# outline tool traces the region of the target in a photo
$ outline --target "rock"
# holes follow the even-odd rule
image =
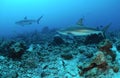
[[[99,51],[94,55],[93,59],[91,63],[95,63],[95,64],[99,65],[105,62],[106,62],[106,58],[104,54],[102,53],[104,52]]]
[[[4,56],[0,56],[0,61],[3,60],[5,60],[5,57]]]
[[[104,40],[98,44],[98,49],[103,52],[107,55],[110,55],[112,57],[112,61],[115,61],[116,57],[116,54],[111,50],[112,46],[112,42],[107,39]]]
[[[16,59],[20,59],[21,57],[24,53],[26,49],[25,43],[23,42],[14,42],[10,47],[9,45],[10,49],[9,47],[9,52],[8,56],[11,58]]]
[[[61,57],[65,60],[71,60],[73,57],[73,55],[71,54],[62,54]]]
[[[1,78],[18,78],[18,72],[16,71],[11,71],[9,73],[3,74],[2,74]]]
[[[13,41],[3,41],[0,45],[0,51],[2,55],[7,56],[14,59],[18,59],[21,58],[22,54],[25,52],[26,48],[25,42],[19,41],[21,42]]]
[[[42,78],[48,75],[47,73],[43,71],[41,74],[41,76]]]
[[[37,44],[32,44],[28,47],[27,51],[30,52],[38,52],[42,49],[41,45]]]
[[[118,40],[115,44],[118,51],[120,51],[120,40]]]
[[[55,35],[52,42],[53,45],[60,45],[65,43],[65,42],[59,35]]]
[[[71,43],[84,44],[86,45],[91,44],[97,44],[103,40],[104,39],[105,39],[103,35],[104,34],[98,33],[100,34],[92,34],[84,36],[77,36],[69,35],[65,36],[60,34],[61,38],[65,40],[65,42]]]
[[[0,53],[3,55],[5,55],[8,51],[9,53],[9,49],[12,44],[14,44],[15,41],[3,41],[0,45]]]
[[[92,35],[88,35],[85,40],[84,42],[86,45],[89,44],[97,44],[103,40],[104,38],[105,37],[101,34],[90,34]]]
[[[115,66],[112,68],[115,73],[117,73],[119,70],[120,69],[119,66]]]
[[[120,50],[120,45],[117,45],[116,47],[119,52]]]
[[[88,63],[82,67],[79,66],[79,68],[83,71],[79,72],[80,76],[82,76],[87,72],[88,72],[93,69],[95,68],[105,70],[103,71],[107,70],[108,65],[106,61],[105,55],[102,53],[104,52],[98,51],[92,59],[91,62]],[[97,73],[96,71],[95,73]]]
[[[97,49],[95,47],[83,46],[79,46],[78,49],[80,53],[81,54],[82,54],[88,58],[94,57],[93,56],[95,52],[96,54]]]

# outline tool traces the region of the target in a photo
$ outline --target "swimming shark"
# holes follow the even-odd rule
[[[105,26],[104,27],[102,30],[98,30],[94,28],[86,26],[83,24],[83,18],[81,18],[76,24],[67,28],[59,30],[57,32],[62,35],[66,35],[67,37],[67,35],[80,36],[87,36],[93,34],[102,34],[104,36],[106,35],[104,34],[111,24],[109,24]]]
[[[35,23],[39,24],[39,23],[43,16],[39,17],[37,20],[31,19],[29,19],[26,17],[25,16],[23,20],[20,20],[16,22],[14,23],[21,26],[31,25]]]

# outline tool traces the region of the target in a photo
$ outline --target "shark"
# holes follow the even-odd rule
[[[109,24],[105,26],[104,27],[102,30],[98,30],[94,28],[87,26],[86,27],[83,23],[83,18],[81,18],[76,24],[67,28],[58,30],[57,32],[62,35],[66,35],[67,37],[67,35],[78,36],[87,36],[93,34],[102,34],[104,37],[105,35],[106,30],[110,27],[111,24]]]
[[[43,16],[40,16],[37,20],[31,19],[29,19],[25,16],[23,20],[20,20],[14,23],[21,26],[31,25],[35,23],[39,24],[39,23]]]

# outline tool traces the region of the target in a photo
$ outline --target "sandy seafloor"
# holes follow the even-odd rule
[[[70,40],[63,41],[59,38],[61,37],[55,38],[54,39],[54,35],[50,34],[49,31],[47,34],[41,34],[27,35],[27,37],[23,36],[20,35],[15,37],[10,40],[1,40],[0,45],[0,78],[120,78],[120,54],[119,49],[118,51],[120,45],[117,43],[119,43],[119,39],[116,40],[116,42],[112,42],[111,40],[108,41],[111,41],[112,48],[110,48],[110,51],[114,52],[115,56],[115,60],[112,61],[112,56],[103,53],[96,47],[100,45],[98,44],[92,44],[86,45],[81,43],[73,42]],[[99,66],[103,64],[101,63],[107,63],[107,65]],[[90,63],[91,64],[94,63],[95,65],[90,67]],[[95,57],[100,55],[98,54],[101,53],[100,58]],[[83,74],[81,74],[79,73],[83,72]],[[48,33],[49,33],[49,37],[48,34]],[[63,42],[65,41],[66,43]],[[39,37],[40,35],[40,39]],[[97,58],[97,62],[96,60]]]

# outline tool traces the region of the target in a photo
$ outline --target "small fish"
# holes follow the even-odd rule
[[[31,19],[27,19],[27,17],[24,17],[24,19],[16,22],[14,23],[22,26],[29,25],[31,25],[35,23],[39,24],[39,23],[43,16],[40,17],[36,20]]]

